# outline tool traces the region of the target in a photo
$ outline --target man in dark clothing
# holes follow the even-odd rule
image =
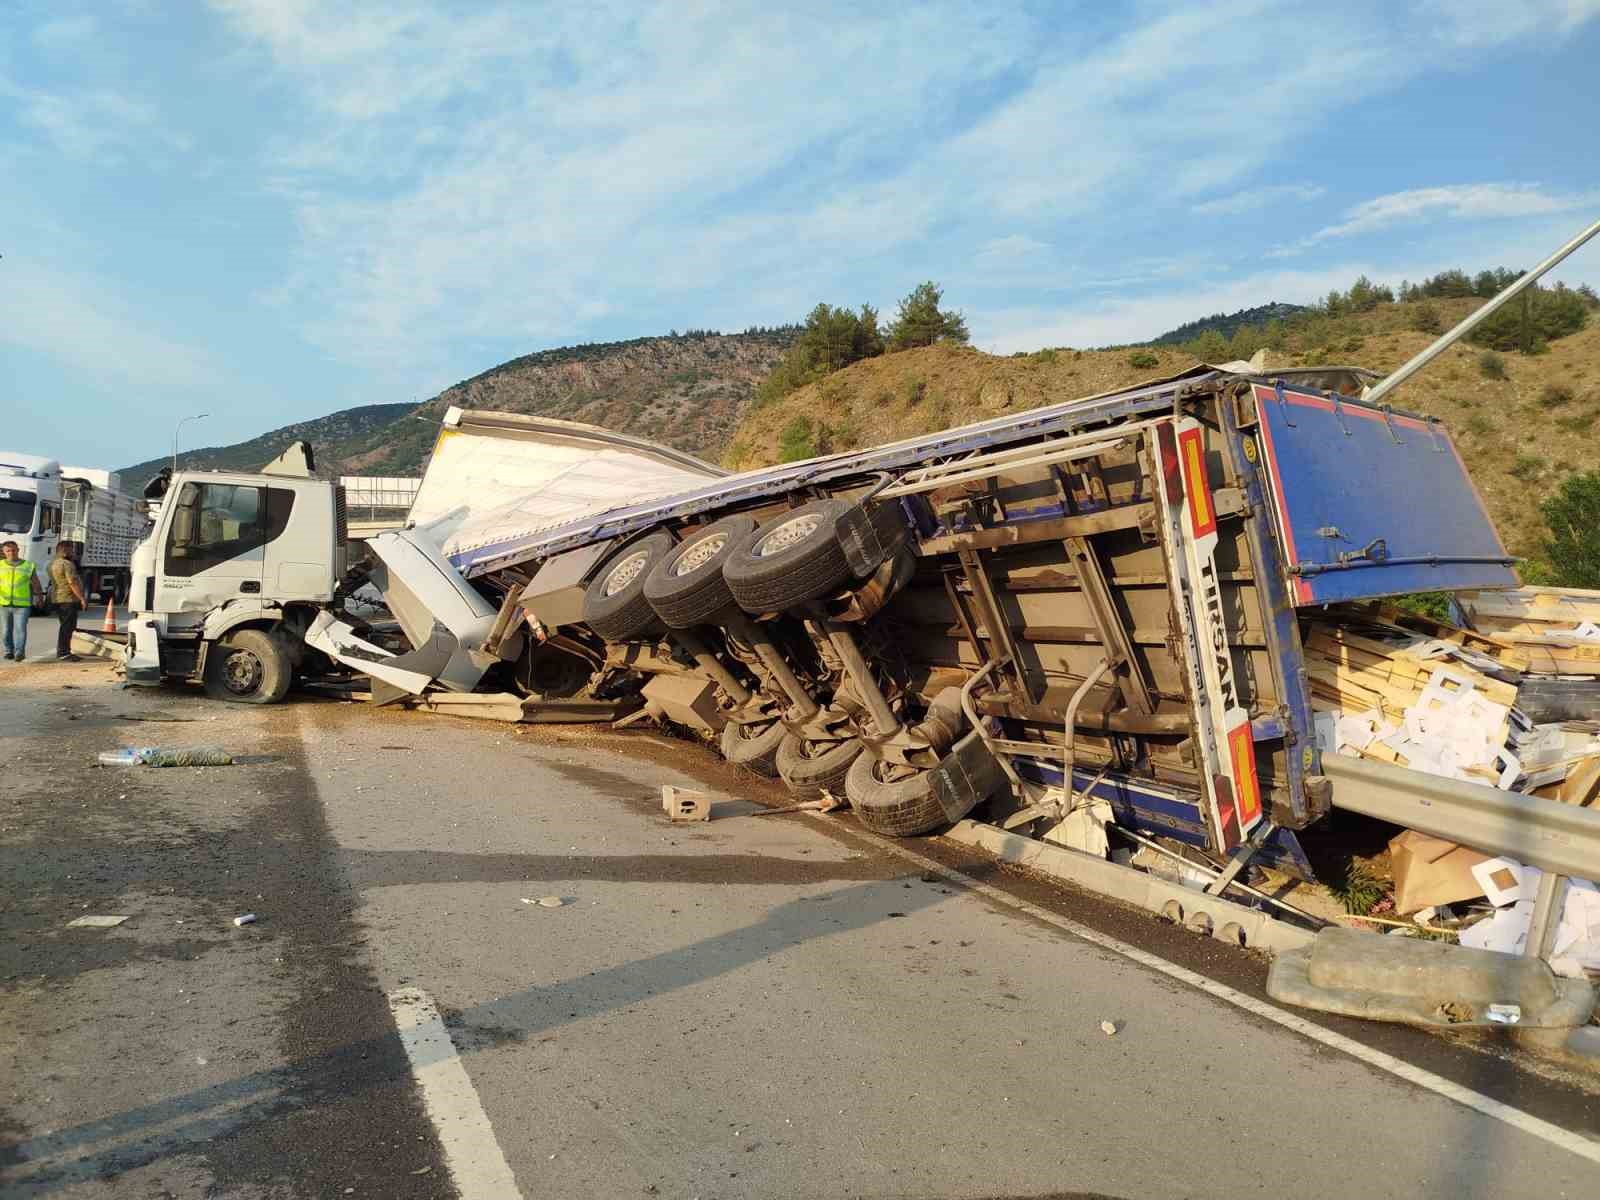
[[[59,541],[56,547],[56,555],[49,567],[49,599],[58,621],[56,659],[74,662],[81,660],[72,652],[71,641],[85,598],[79,574],[72,557],[73,542]]]

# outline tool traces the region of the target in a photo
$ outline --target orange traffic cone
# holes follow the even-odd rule
[[[108,597],[106,609],[102,625],[102,632],[109,633],[115,633],[117,628],[114,611],[114,596]]]

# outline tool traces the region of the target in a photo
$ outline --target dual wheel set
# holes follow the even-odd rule
[[[910,836],[948,824],[949,816],[932,791],[930,772],[892,761],[863,739],[861,717],[808,692],[769,630],[770,618],[789,614],[809,619],[798,624],[816,640],[819,661],[855,659],[844,664],[857,692],[869,692],[868,712],[877,742],[902,726],[868,673],[850,633],[821,619],[816,604],[860,584],[842,546],[840,524],[852,506],[843,500],[825,498],[788,511],[759,524],[751,515],[733,515],[688,533],[682,541],[659,529],[626,545],[602,565],[585,592],[584,620],[596,634],[610,643],[654,642],[664,634],[690,653],[735,706],[719,742],[724,758],[770,777],[781,777],[793,793],[806,800],[828,793],[847,797],[865,826],[892,836]],[[701,637],[706,630],[720,631],[724,644],[749,654],[762,694],[753,697]],[[826,714],[845,714],[847,719],[824,730]]]

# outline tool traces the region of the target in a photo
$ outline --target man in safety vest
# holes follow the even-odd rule
[[[3,643],[4,658],[20,662],[24,659],[28,621],[35,598],[42,598],[43,590],[32,562],[21,558],[19,544],[9,540],[0,544],[0,639]]]

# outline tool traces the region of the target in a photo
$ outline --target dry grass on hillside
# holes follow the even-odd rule
[[[1191,355],[1173,348],[1149,348],[1157,363],[1136,368],[1130,360],[1141,350],[1046,350],[1028,356],[997,357],[969,348],[937,346],[865,360],[745,416],[725,455],[726,464],[739,470],[778,460],[784,431],[811,422],[810,443],[818,453],[859,447],[1081,397],[1176,373],[1195,364]],[[1448,426],[1511,552],[1533,554],[1544,531],[1537,506],[1569,473],[1600,468],[1595,426],[1600,414],[1600,320],[1592,320],[1586,330],[1555,342],[1541,355],[1502,354],[1505,379],[1484,372],[1480,348],[1458,344],[1393,396],[1394,405],[1438,417]],[[1337,362],[1390,371],[1434,340],[1407,327],[1409,305],[1388,305],[1361,317],[1363,332],[1330,345],[1268,353],[1269,368]],[[1473,310],[1477,300],[1433,301],[1447,325]]]

